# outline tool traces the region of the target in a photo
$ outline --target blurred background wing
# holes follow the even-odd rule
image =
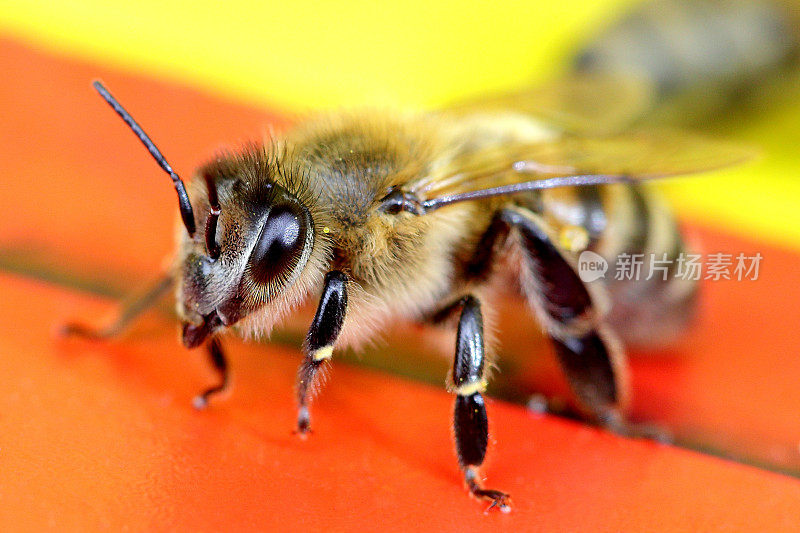
[[[566,178],[574,176],[596,176],[596,180],[557,181],[567,185],[653,179],[715,170],[745,162],[757,153],[754,149],[736,144],[704,138],[686,132],[639,132],[603,137],[580,137],[566,136],[553,141],[537,143],[521,143],[485,149],[459,156],[434,176],[424,178],[411,186],[411,191],[426,200],[531,182],[530,189],[552,186],[541,183],[540,187],[534,183],[553,178]]]
[[[619,132],[637,120],[651,108],[656,98],[656,89],[646,77],[633,75],[578,72],[569,74],[545,84],[514,92],[462,102],[448,109],[447,113],[460,115],[473,113],[510,111],[533,116],[562,131],[584,135],[598,135]]]

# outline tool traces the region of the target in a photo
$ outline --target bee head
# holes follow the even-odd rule
[[[183,342],[188,347],[196,347],[217,330],[242,322],[245,330],[266,332],[292,307],[304,297],[311,283],[322,274],[322,267],[308,268],[310,263],[319,263],[319,256],[325,255],[315,243],[319,240],[315,232],[322,214],[314,211],[316,205],[302,178],[276,150],[258,145],[250,145],[240,153],[223,155],[201,168],[190,186],[190,194],[197,216],[197,225],[204,230],[192,236],[180,231],[177,264],[177,311],[183,323]]]
[[[174,275],[177,282],[177,312],[183,323],[183,342],[188,347],[196,347],[218,330],[242,323],[246,332],[267,332],[286,312],[303,299],[313,285],[321,283],[323,272],[322,260],[330,254],[323,231],[315,235],[316,228],[323,228],[325,216],[318,200],[307,188],[308,182],[285,151],[281,152],[273,146],[250,145],[240,153],[223,155],[201,168],[188,193],[184,184],[149,137],[134,119],[99,81],[94,81],[93,87],[131,129],[163,170],[169,175],[177,194],[182,226],[179,230],[177,255]]]

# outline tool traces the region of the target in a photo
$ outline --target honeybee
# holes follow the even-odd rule
[[[798,59],[800,51],[800,6],[797,2],[782,0],[650,0],[638,4],[621,18],[599,33],[576,54],[572,62],[577,71],[634,76],[649,86],[647,101],[642,110],[650,123],[696,126],[718,121],[722,116],[763,109],[765,103],[780,93],[793,96],[796,92]]]
[[[229,369],[219,337],[231,329],[247,336],[264,336],[300,303],[314,298],[319,304],[302,347],[303,359],[297,374],[297,432],[305,436],[311,428],[309,405],[318,387],[320,374],[339,347],[359,343],[400,319],[428,323],[457,323],[455,353],[447,387],[455,396],[453,423],[458,460],[470,494],[502,510],[510,510],[509,494],[485,487],[481,471],[488,443],[488,420],[484,398],[491,361],[484,324],[497,279],[513,278],[551,342],[580,404],[594,421],[619,433],[636,436],[641,431],[624,418],[627,387],[624,355],[616,333],[653,331],[653,320],[681,320],[691,303],[694,286],[676,288],[671,281],[649,284],[642,291],[629,281],[604,286],[582,282],[576,271],[576,253],[589,249],[609,259],[622,252],[644,252],[657,245],[673,257],[684,249],[674,221],[640,185],[643,180],[716,169],[743,160],[749,152],[728,144],[673,134],[633,133],[583,137],[547,125],[532,114],[500,106],[456,109],[428,114],[342,113],[315,116],[282,134],[215,157],[198,170],[187,188],[143,130],[99,81],[93,86],[124,120],[171,179],[177,192],[181,221],[173,267],[151,292],[122,313],[118,322],[101,331],[73,324],[69,332],[104,338],[119,332],[138,313],[173,285],[183,344],[189,349],[205,345],[220,381],[195,398],[198,409],[228,386]],[[663,313],[639,317],[634,311],[645,299]]]

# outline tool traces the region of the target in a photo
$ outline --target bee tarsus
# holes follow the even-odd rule
[[[477,497],[493,501],[490,508],[497,506],[502,510],[508,510],[508,495],[500,491],[483,489],[480,485],[479,470],[484,461],[488,442],[488,418],[483,394],[486,389],[483,319],[478,299],[468,294],[449,307],[461,310],[457,331],[456,350],[451,377],[451,389],[456,394],[453,418],[455,441],[459,463],[464,473],[466,482],[471,493]],[[448,314],[449,309],[445,309],[440,315]]]
[[[481,488],[478,471],[475,469],[467,469],[465,473],[465,481],[470,492],[477,499],[490,502],[490,505],[486,508],[485,513],[490,513],[493,509],[497,509],[502,512],[507,513],[511,511],[511,500],[510,495],[501,491]]]

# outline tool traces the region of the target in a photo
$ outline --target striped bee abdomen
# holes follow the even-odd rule
[[[606,307],[606,321],[627,345],[650,346],[668,344],[679,336],[693,317],[697,291],[697,279],[685,268],[689,253],[679,228],[669,208],[659,194],[651,188],[644,186],[611,185],[550,190],[542,193],[541,206],[543,216],[560,234],[581,229],[586,235],[585,246],[576,246],[571,250],[577,256],[584,249],[597,253],[607,262],[608,268],[603,277],[587,283],[602,285],[596,298],[608,297],[607,306],[598,301],[600,308]]]

